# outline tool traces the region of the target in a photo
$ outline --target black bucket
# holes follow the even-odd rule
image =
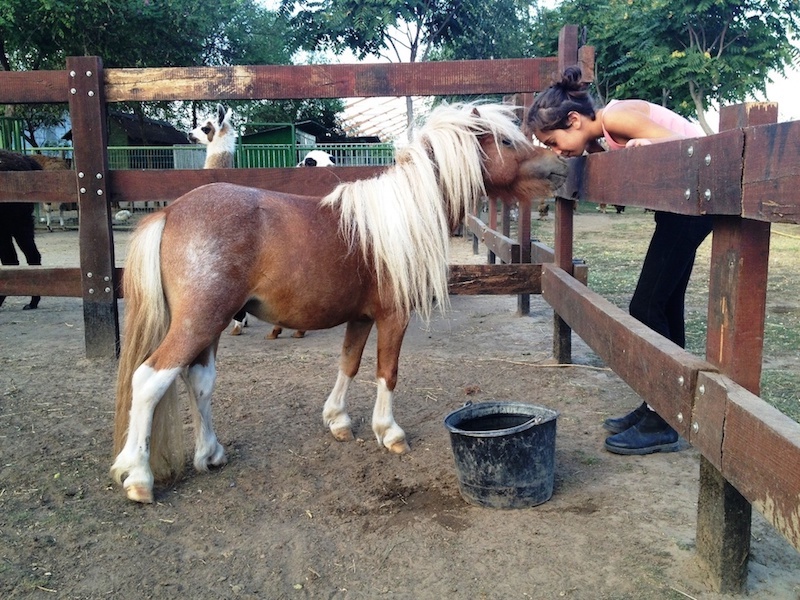
[[[461,495],[469,503],[485,507],[506,509],[532,507],[547,501],[552,497],[554,480],[556,423],[558,413],[548,408],[516,402],[486,402],[466,405],[448,414],[443,423],[449,431]]]

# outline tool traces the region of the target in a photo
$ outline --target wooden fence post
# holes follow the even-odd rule
[[[708,326],[706,358],[725,374],[752,393],[759,395],[762,360],[770,231],[770,223],[744,219],[737,216],[717,216],[714,221],[709,289]],[[751,531],[752,506],[721,474],[707,459],[701,456],[696,545],[698,561],[715,591],[739,593],[746,587]],[[777,122],[777,104],[770,110],[761,105],[749,111],[747,105],[722,108],[720,116],[720,131]],[[707,159],[713,163],[713,155]]]
[[[66,62],[69,92],[69,106],[72,129],[75,168],[80,212],[79,234],[81,281],[84,312],[86,356],[90,358],[115,357],[119,355],[119,325],[116,289],[114,247],[108,189],[107,124],[102,62],[99,57],[69,57]]]
[[[555,233],[554,248],[555,255],[554,260],[556,266],[571,274],[573,273],[573,210],[574,202],[568,199],[556,197],[555,202],[555,220],[554,229]],[[559,73],[563,73],[566,68],[577,63],[579,59],[578,38],[578,25],[565,25],[559,33],[558,51]],[[553,355],[556,362],[560,364],[571,363],[571,329],[567,324],[558,314],[554,312]]]

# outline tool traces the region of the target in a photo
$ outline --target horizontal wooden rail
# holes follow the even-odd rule
[[[570,159],[570,173],[567,183],[559,191],[558,196],[600,203],[631,205],[683,214],[735,215],[755,220],[785,223],[800,223],[800,203],[796,194],[800,186],[800,147],[794,140],[800,139],[800,120],[731,130],[703,138],[677,140],[649,146],[596,154]],[[635,173],[636,177],[609,177],[607,173]]]
[[[522,293],[541,294],[541,265],[525,264],[513,265],[451,265],[449,279],[450,293],[456,295],[513,295]],[[4,267],[0,272],[0,289],[3,295],[18,296],[38,295],[43,296],[82,297],[81,274],[79,268]],[[117,283],[117,298],[123,298],[122,284],[124,269],[118,267],[114,270]]]
[[[400,63],[237,66],[103,69],[103,81],[106,102],[199,100],[218,101],[231,100],[359,97],[506,94],[538,91],[545,88],[558,73],[558,59],[548,58]],[[25,72],[3,72],[0,87],[0,104],[65,102],[69,99],[70,75],[68,71],[29,71]]]
[[[467,224],[470,231],[475,236],[504,263],[520,263],[521,249],[520,244],[511,238],[491,229],[478,218],[471,214],[467,216]]]
[[[714,465],[729,482],[749,501],[800,551],[800,425],[718,372],[714,365],[684,350],[639,322],[553,265],[544,265],[542,275],[542,296],[577,334],[629,385]]]

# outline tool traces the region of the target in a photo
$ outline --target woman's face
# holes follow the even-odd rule
[[[565,129],[557,129],[545,131],[537,130],[533,132],[535,137],[542,143],[553,150],[558,154],[565,157],[581,156],[587,148],[590,140],[581,117],[577,112],[573,112],[568,115],[568,121],[569,127]]]

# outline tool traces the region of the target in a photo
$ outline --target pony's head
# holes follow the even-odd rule
[[[450,212],[449,218],[452,224],[458,224],[463,216],[466,202],[475,202],[484,196],[500,199],[507,203],[528,202],[534,198],[548,197],[564,182],[567,172],[567,162],[548,149],[535,146],[520,128],[515,106],[504,104],[475,103],[441,105],[431,112],[423,127],[417,130],[417,140],[425,148],[435,166],[439,186]]]
[[[222,105],[218,103],[215,117],[211,117],[194,129],[188,135],[189,142],[207,145],[207,156],[204,168],[233,168],[233,159],[236,147],[237,133],[231,122],[232,112],[230,108],[226,110]]]
[[[306,155],[302,161],[297,164],[298,167],[320,167],[335,166],[335,160],[329,153],[319,150],[311,150]]]

